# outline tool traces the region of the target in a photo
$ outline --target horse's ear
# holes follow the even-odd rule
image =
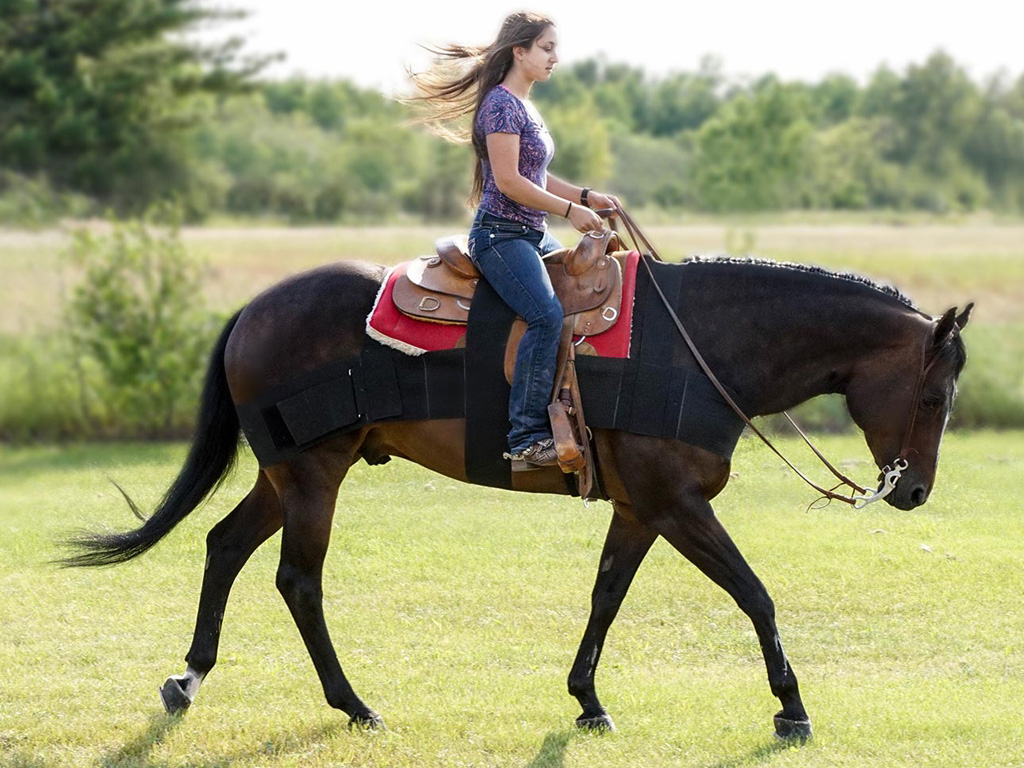
[[[948,310],[939,320],[935,328],[934,335],[934,341],[936,345],[940,345],[945,342],[956,326],[956,318],[957,308],[953,307]]]
[[[974,307],[974,303],[970,302],[956,318],[956,326],[961,330],[967,325],[972,311]]]

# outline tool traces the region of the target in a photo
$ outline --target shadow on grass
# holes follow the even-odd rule
[[[181,721],[180,717],[164,714],[152,716],[147,727],[128,742],[103,756],[95,763],[103,768],[110,766],[122,767],[140,765],[149,765],[149,756],[153,749],[162,742],[167,734]],[[38,757],[25,754],[15,754],[10,764],[11,768],[48,768],[48,763]]]
[[[527,764],[526,768],[563,768],[566,750],[568,744],[575,734],[575,729],[548,733],[537,755]]]
[[[768,763],[777,754],[799,746],[794,742],[789,742],[773,739],[773,740],[752,749],[747,754],[723,760],[709,765],[708,768],[742,768],[746,766],[755,766]]]
[[[567,730],[548,732],[538,752],[524,768],[564,768],[567,748],[570,742],[577,738],[586,737],[602,737],[604,733],[582,731],[576,728]],[[708,765],[707,768],[742,768],[767,764],[778,754],[796,748],[805,748],[810,742],[781,741],[776,738],[752,749],[745,754],[725,759]]]
[[[250,762],[255,758],[285,758],[305,753],[311,745],[344,731],[347,727],[343,721],[318,726],[302,734],[290,730],[267,738],[251,748],[188,762],[189,768],[227,768],[233,764]],[[184,720],[183,716],[161,714],[152,718],[149,727],[123,746],[97,761],[98,768],[165,768],[179,763],[178,758],[172,761],[152,760],[151,752],[160,745],[167,733]]]
[[[346,730],[344,721],[320,726],[299,734],[289,731],[264,740],[251,748],[230,753],[209,756],[199,760],[187,759],[188,768],[227,768],[238,763],[249,763],[270,757],[277,758],[295,757],[308,751],[309,746]],[[112,749],[93,763],[96,768],[167,768],[181,764],[181,754],[176,754],[170,759],[154,759],[153,753],[166,739],[172,730],[184,721],[183,716],[162,714],[152,716],[147,726],[121,746]],[[14,753],[12,762],[5,763],[0,759],[0,764],[8,765],[12,768],[51,768],[50,764],[33,755]]]
[[[102,757],[98,762],[101,767],[116,766],[148,765],[150,761],[150,755],[154,748],[161,744],[168,733],[181,723],[182,719],[179,715],[159,714],[151,717],[149,725],[141,732],[122,746]]]
[[[264,739],[257,749],[240,751],[224,757],[221,762],[207,764],[204,768],[213,768],[238,762],[251,762],[254,757],[265,757],[283,758],[294,757],[308,752],[310,746],[339,734],[347,733],[375,737],[387,731],[365,731],[350,728],[347,723],[347,717],[340,717],[335,721],[322,724],[303,733],[290,730]]]

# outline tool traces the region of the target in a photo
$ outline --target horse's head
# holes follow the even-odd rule
[[[966,361],[966,352],[960,333],[967,323],[974,304],[969,304],[960,314],[954,307],[929,324],[919,324],[905,339],[895,340],[893,345],[865,358],[853,371],[847,389],[847,403],[853,419],[864,432],[867,443],[878,466],[884,472],[889,468],[906,465],[887,501],[901,510],[913,509],[926,501],[934,484],[940,444],[955,396],[957,379]]]

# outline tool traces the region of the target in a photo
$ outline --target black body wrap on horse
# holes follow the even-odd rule
[[[292,378],[237,408],[242,429],[261,466],[269,466],[286,460],[324,440],[370,423],[397,420],[466,418],[466,474],[473,483],[511,489],[510,463],[500,456],[506,449],[509,389],[501,367],[513,315],[494,292],[482,286],[473,300],[467,333],[467,348],[409,356],[368,339],[359,355]],[[578,356],[576,364],[588,426],[679,440],[730,459],[744,424],[723,400],[686,350],[644,269],[638,273],[629,359]],[[653,264],[657,281],[674,307],[678,305],[686,270],[679,265]]]

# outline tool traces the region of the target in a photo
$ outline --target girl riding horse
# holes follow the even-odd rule
[[[495,41],[483,48],[448,46],[435,51],[439,56],[430,71],[411,75],[425,95],[413,100],[425,102],[434,110],[434,119],[448,120],[473,113],[472,142],[477,158],[470,202],[478,208],[469,233],[469,254],[480,271],[505,303],[526,321],[527,328],[519,347],[510,396],[508,446],[513,471],[525,471],[558,463],[547,414],[553,386],[563,315],[541,257],[563,246],[547,231],[546,218],[549,213],[566,217],[579,233],[602,229],[601,218],[588,207],[612,208],[620,204],[616,197],[576,186],[546,172],[555,150],[551,134],[529,97],[533,84],[549,80],[558,61],[556,28],[547,16],[522,12],[507,16]],[[449,62],[473,61],[470,70],[457,78],[445,75]],[[456,135],[442,129],[440,133],[450,139]]]

